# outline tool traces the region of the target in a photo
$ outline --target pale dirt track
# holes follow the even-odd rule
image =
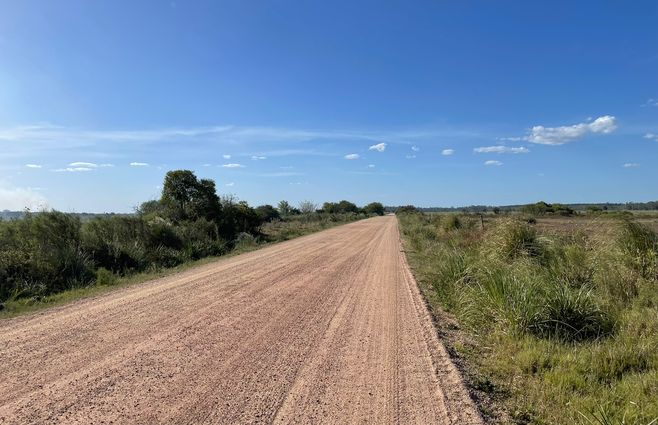
[[[456,370],[438,339],[400,248],[396,217],[387,216],[353,223],[196,268],[174,275],[28,316],[0,321],[0,423],[282,423],[341,423],[462,424],[482,422]]]

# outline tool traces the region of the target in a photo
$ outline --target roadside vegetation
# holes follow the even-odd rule
[[[75,298],[96,291],[89,288],[110,286],[154,276],[169,268],[180,267],[203,258],[250,250],[267,243],[282,241],[340,224],[384,213],[384,207],[379,203],[373,203],[361,208],[350,202],[325,203],[321,209],[308,200],[295,207],[282,200],[277,207],[264,205],[254,208],[229,196],[220,197],[216,192],[214,181],[198,178],[189,170],[175,170],[166,174],[161,198],[143,203],[133,215],[102,216],[83,220],[78,215],[52,211],[24,214],[19,218],[0,222],[0,315],[11,315],[47,304]]]
[[[485,417],[492,423],[575,424],[658,424],[658,238],[654,229],[631,218],[582,218],[591,224],[587,233],[576,227],[538,226],[536,218],[522,215],[483,218],[477,215],[423,214],[407,206],[398,216],[409,262],[437,319],[437,325],[458,365],[463,369],[469,385]],[[540,205],[539,209],[562,216],[566,207]]]

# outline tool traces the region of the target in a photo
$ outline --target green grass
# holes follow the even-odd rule
[[[439,317],[437,323],[455,360],[461,365],[486,418],[492,423],[575,424],[658,424],[658,279],[657,266],[658,238],[650,228],[632,221],[610,220],[588,232],[570,228],[560,232],[544,231],[522,219],[508,217],[489,220],[483,230],[477,217],[461,216],[457,228],[453,225],[455,216],[407,214],[399,216],[407,256],[421,287],[433,310]]]
[[[178,273],[196,267],[211,263],[217,260],[259,249],[270,245],[330,228],[339,225],[365,218],[361,215],[337,215],[332,218],[324,218],[320,220],[310,220],[296,217],[286,221],[278,221],[271,223],[266,223],[261,230],[262,237],[256,238],[248,234],[241,235],[234,249],[225,255],[207,257],[193,261],[189,261],[171,268],[160,268],[143,272],[131,274],[127,276],[119,276],[101,268],[97,272],[96,279],[88,285],[62,291],[54,294],[37,297],[28,297],[9,300],[1,304],[5,307],[0,311],[0,320],[38,311],[82,299],[104,294],[122,287],[133,285]]]

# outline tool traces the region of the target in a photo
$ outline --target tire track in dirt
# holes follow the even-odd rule
[[[388,216],[356,222],[199,267],[177,274],[31,315],[0,321],[0,423],[405,423],[482,423],[459,375],[440,342],[401,250],[396,217]]]

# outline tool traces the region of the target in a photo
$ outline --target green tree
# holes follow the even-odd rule
[[[262,223],[266,222],[270,222],[274,220],[279,218],[279,212],[271,205],[267,204],[259,206],[255,209],[257,215],[259,219]]]
[[[291,215],[293,211],[293,208],[287,201],[283,200],[278,203],[277,209],[281,217],[286,217]]]
[[[219,198],[216,193],[215,182],[209,179],[204,179],[198,180],[194,173],[189,170],[175,170],[167,173],[164,181],[162,195],[160,202],[166,209],[170,217],[175,221],[191,219],[196,220],[200,218],[204,218],[214,221],[219,219],[221,215],[221,206]]]
[[[385,210],[384,209],[384,205],[379,202],[372,202],[363,208],[365,213],[368,214],[384,215]]]

